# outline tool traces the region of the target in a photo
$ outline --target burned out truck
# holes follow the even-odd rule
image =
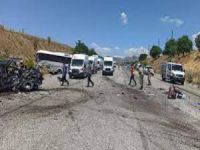
[[[35,69],[27,69],[23,68],[23,69],[17,64],[16,60],[12,59],[7,59],[9,60],[1,60],[0,63],[0,92],[15,91],[22,91],[29,92],[34,90],[38,90],[39,87],[42,83],[43,79],[42,75],[39,70]]]

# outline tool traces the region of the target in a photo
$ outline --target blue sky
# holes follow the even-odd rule
[[[163,48],[164,42],[171,36],[171,30],[174,30],[174,36],[177,38],[185,33],[191,37],[200,31],[200,0],[1,0],[0,11],[0,23],[10,28],[13,28],[17,30],[24,28],[25,32],[45,38],[49,35],[53,40],[73,46],[77,40],[81,40],[89,46],[94,48],[101,53],[105,55],[108,54],[113,55],[124,56],[141,53],[141,52],[146,51],[149,46],[156,44],[160,41],[160,44]]]

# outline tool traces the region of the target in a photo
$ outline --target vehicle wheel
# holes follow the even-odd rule
[[[113,73],[111,73],[111,76],[113,76]]]
[[[38,85],[34,85],[33,90],[38,90],[39,88],[39,86]]]
[[[60,68],[58,71],[57,69],[57,74],[62,74],[62,70]]]
[[[182,84],[180,85],[184,85],[184,81],[180,83]]]
[[[33,90],[34,86],[35,85],[31,82],[25,82],[23,85],[22,89],[27,92],[29,92]]]
[[[165,81],[165,79],[163,75],[162,76],[162,81]]]

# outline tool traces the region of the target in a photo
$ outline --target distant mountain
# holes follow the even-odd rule
[[[130,57],[126,57],[125,56],[124,61],[129,62],[137,61],[138,59],[138,57],[134,56]]]

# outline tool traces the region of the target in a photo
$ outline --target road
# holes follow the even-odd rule
[[[86,80],[70,80],[70,87],[61,87],[57,81],[56,77],[51,76],[47,76],[41,91],[29,93],[7,94],[0,95],[0,150],[42,150],[46,149],[51,150],[177,150],[200,149],[200,119],[196,118],[176,107],[165,98],[166,96],[154,87],[145,87],[145,91],[138,91],[139,87],[127,87],[127,76],[123,69],[117,69],[113,77],[103,77],[100,73],[92,77],[95,83],[95,87],[85,88]]]

